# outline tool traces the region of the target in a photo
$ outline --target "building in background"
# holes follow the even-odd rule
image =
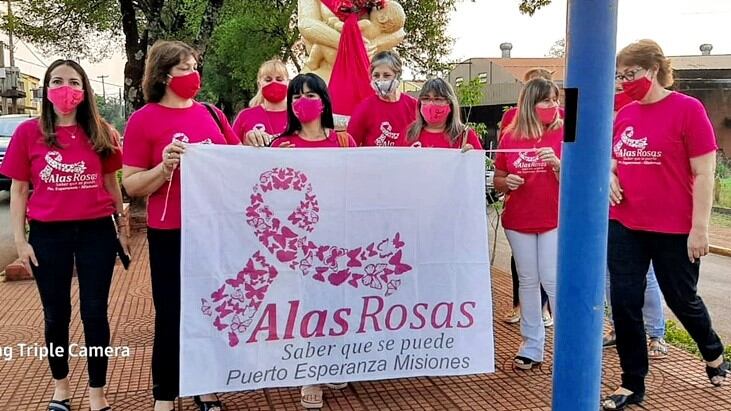
[[[41,91],[40,79],[34,76],[20,72],[19,84],[18,88],[25,93],[25,98],[22,103],[19,101],[17,106],[22,106],[22,112],[35,116],[39,116],[41,111],[40,96],[39,92]]]
[[[471,58],[456,64],[448,74],[447,79],[454,88],[475,78],[484,85],[482,103],[463,111],[469,114],[469,121],[487,124],[488,133],[485,146],[496,145],[496,138],[500,120],[507,107],[516,105],[520,91],[523,85],[523,76],[530,68],[541,67],[554,71],[554,80],[562,88],[565,76],[565,58],[511,58],[512,46],[509,42],[500,45],[502,58]],[[719,146],[727,156],[731,155],[731,55],[711,55],[711,44],[703,44],[701,48],[701,54],[693,56],[670,56],[675,73],[675,89],[686,94],[691,95],[701,100],[707,109],[716,133]]]

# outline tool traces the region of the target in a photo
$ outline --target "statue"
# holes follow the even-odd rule
[[[338,10],[345,3],[354,3],[334,0],[298,0],[298,7],[299,19],[298,25],[304,41],[309,57],[302,71],[307,72],[313,72],[329,82],[336,59],[341,36],[345,23],[345,15]],[[359,12],[358,25],[369,58],[381,51],[391,50],[399,44],[404,38],[405,13],[402,6],[394,0],[385,1],[382,7],[372,7],[369,11]]]

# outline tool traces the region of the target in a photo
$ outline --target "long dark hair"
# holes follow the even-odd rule
[[[76,122],[85,132],[88,137],[95,152],[102,157],[106,157],[112,154],[119,147],[113,136],[111,128],[101,117],[96,104],[96,100],[88,76],[84,70],[77,62],[70,60],[58,59],[49,66],[44,76],[42,107],[40,122],[45,144],[51,148],[62,148],[59,143],[56,131],[56,124],[58,117],[51,102],[48,98],[48,90],[51,78],[51,73],[58,67],[64,65],[69,66],[80,75],[84,93],[84,99],[76,109]]]
[[[323,111],[321,115],[321,126],[325,129],[334,129],[334,121],[332,111],[332,104],[324,80],[315,74],[311,73],[307,73],[298,75],[291,80],[288,87],[287,100],[288,124],[287,128],[280,136],[291,136],[302,130],[302,125],[294,113],[292,105],[294,94],[303,94],[305,84],[310,92],[316,93],[322,101],[323,105]]]

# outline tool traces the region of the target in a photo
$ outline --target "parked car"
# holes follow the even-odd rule
[[[0,115],[0,163],[1,165],[12,136],[16,128],[23,122],[33,117],[29,114],[15,114],[11,115]],[[0,190],[10,190],[11,179],[0,174]]]

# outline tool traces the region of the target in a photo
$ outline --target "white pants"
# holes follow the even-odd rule
[[[527,234],[505,229],[505,232],[514,256],[519,279],[519,294],[521,305],[521,318],[520,327],[522,338],[522,343],[517,354],[541,363],[544,359],[545,331],[542,319],[542,312],[540,290],[540,285],[542,285],[549,299],[550,306],[555,313],[557,309],[556,300],[557,257],[558,229],[539,234]]]

